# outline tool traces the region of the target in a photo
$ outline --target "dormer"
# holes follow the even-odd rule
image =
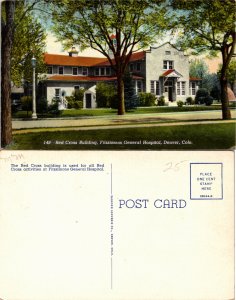
[[[72,47],[70,51],[68,51],[70,57],[77,57],[78,56],[78,52],[75,47]]]

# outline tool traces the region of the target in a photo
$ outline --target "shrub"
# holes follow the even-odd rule
[[[55,98],[54,99],[53,97],[52,102],[48,107],[48,112],[52,114],[57,116],[61,114],[61,112],[58,108],[59,104],[60,101]]]
[[[67,102],[67,108],[70,108],[68,109],[73,108],[74,108],[74,101],[75,103],[74,98],[73,96],[66,96],[65,99]]]
[[[196,104],[203,104],[210,105],[213,103],[209,104],[211,102],[209,94],[207,90],[203,88],[202,88],[198,90],[196,94],[195,101]],[[207,102],[208,104],[206,104]]]
[[[110,84],[101,82],[97,84],[96,89],[96,97],[97,107],[101,108],[102,107],[112,107],[117,108],[118,106],[117,93],[114,85],[112,84]]]
[[[67,107],[70,108],[80,109],[83,108],[83,101],[85,90],[86,89],[79,89],[75,91],[74,91],[71,96],[66,96],[65,98],[67,102]]]
[[[177,100],[177,105],[178,107],[182,107],[184,103],[183,101],[179,100],[178,102]]]
[[[165,98],[166,97],[163,96],[159,97],[159,98],[157,102],[157,105],[160,106],[164,106],[165,104]]]
[[[209,94],[205,99],[205,104],[208,106],[212,105],[213,101],[213,96],[212,98]]]
[[[82,109],[83,107],[83,101],[74,101],[74,108],[77,109]]]
[[[22,97],[21,97],[20,101],[21,99],[21,102],[22,110],[31,111],[32,109],[32,96],[24,96]]]
[[[155,104],[156,99],[155,95],[151,94],[152,93],[140,92],[138,96],[139,106],[146,106],[146,107],[150,106],[154,106]]]
[[[193,105],[194,103],[194,101],[192,97],[187,97],[186,100],[186,104],[189,105]]]
[[[72,94],[73,98],[74,96],[74,101],[81,101],[83,102],[84,97],[85,89],[81,88],[80,89],[76,89]]]

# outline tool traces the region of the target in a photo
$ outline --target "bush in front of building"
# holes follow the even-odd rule
[[[71,96],[66,96],[65,98],[67,102],[67,107],[70,108],[79,109],[83,108],[83,101],[85,90],[86,89],[79,89],[75,91],[74,91]]]
[[[205,99],[205,104],[208,106],[212,105],[213,101],[214,100],[212,96],[208,95]]]
[[[206,89],[202,88],[198,90],[196,94],[195,101],[196,104],[204,104],[208,106],[212,104],[213,102],[213,97],[210,96],[208,91]]]
[[[186,105],[193,105],[194,103],[194,99],[191,97],[187,97],[186,100]]]
[[[184,103],[184,102],[180,100],[178,101],[177,102],[177,106],[179,107],[183,107]]]
[[[53,114],[51,115],[59,116],[61,114],[61,110],[59,110],[59,102],[61,101],[55,98],[53,98],[51,103],[52,104],[48,105],[48,113]]]
[[[152,106],[154,106],[156,101],[156,97],[152,93],[140,92],[138,95],[138,100],[139,106],[147,107]]]
[[[164,106],[165,104],[165,97],[164,96],[160,96],[158,100],[157,101],[157,106]]]
[[[100,108],[116,108],[118,107],[117,92],[114,85],[112,84],[101,82],[99,82],[96,87],[96,99],[97,107]]]

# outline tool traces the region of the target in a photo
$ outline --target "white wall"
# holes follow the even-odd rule
[[[96,108],[96,85],[95,83],[79,82],[67,82],[63,81],[65,82],[48,82],[47,85],[47,98],[48,104],[52,104],[52,100],[55,96],[55,89],[61,89],[61,93],[63,91],[65,91],[65,96],[71,96],[73,91],[74,91],[74,86],[78,86],[78,84],[81,88],[85,88],[86,90],[85,94],[87,93],[91,93],[92,95],[92,108]],[[84,108],[86,107],[85,100],[85,96],[84,99]]]
[[[186,95],[182,96],[177,96],[177,100],[182,99],[180,100],[185,100],[189,93],[189,63],[188,56],[184,55],[183,51],[179,51],[172,46],[168,43],[167,43],[157,48],[151,48],[151,51],[146,53],[146,92],[150,92],[150,80],[159,80],[161,75],[168,70],[163,69],[163,60],[169,60],[174,61],[174,69],[183,76],[178,80],[186,82]],[[170,51],[171,55],[165,55],[166,51]]]

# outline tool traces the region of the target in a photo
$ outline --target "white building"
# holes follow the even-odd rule
[[[150,50],[133,53],[128,66],[135,82],[135,88],[137,93],[142,92],[148,92],[153,93],[156,97],[165,96],[166,104],[173,104],[180,100],[185,101],[188,96],[195,96],[199,83],[199,79],[195,78],[189,78],[189,58],[183,52],[178,50],[168,43],[166,43],[161,46],[155,48],[151,47]],[[85,57],[78,56],[78,52],[73,47],[68,56],[55,54],[45,54],[45,62],[47,66],[47,78],[43,83],[43,95],[50,104],[54,97],[63,101],[65,96],[70,96],[75,89],[83,88],[86,90],[83,103],[84,108],[96,108],[96,84],[99,82],[115,82],[116,78],[114,73],[107,58]]]

